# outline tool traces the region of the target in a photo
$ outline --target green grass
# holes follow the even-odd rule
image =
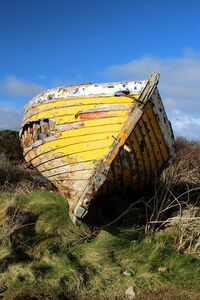
[[[51,299],[85,299],[89,297],[93,299],[123,299],[126,289],[133,284],[137,286],[138,297],[143,294],[164,289],[168,291],[185,291],[186,295],[191,294],[200,297],[200,260],[177,251],[179,240],[179,231],[175,226],[146,237],[141,229],[112,227],[107,230],[91,231],[87,226],[75,227],[71,222],[68,215],[68,207],[66,199],[55,192],[38,191],[26,196],[2,194],[0,201],[0,295],[6,299],[25,299],[28,295],[40,299],[47,297]],[[126,270],[130,276],[123,275]]]

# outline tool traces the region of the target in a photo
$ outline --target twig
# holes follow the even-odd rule
[[[125,215],[132,210],[133,207],[139,203],[143,203],[144,202],[144,198],[143,197],[141,198],[137,201],[133,203],[120,215],[112,221],[106,225],[101,228],[103,229],[109,227],[118,221]]]

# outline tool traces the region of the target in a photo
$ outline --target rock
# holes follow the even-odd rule
[[[130,286],[129,289],[128,287],[125,293],[127,299],[131,300],[135,298],[136,296],[136,290],[134,286]]]
[[[123,275],[131,277],[132,276],[131,272],[127,271],[125,271],[124,270]]]
[[[165,267],[160,267],[159,266],[158,271],[162,273],[168,272],[168,269]]]
[[[34,177],[33,175],[33,181],[36,183],[41,185],[46,186],[49,184],[49,180],[48,179],[44,177],[39,175],[35,175]]]

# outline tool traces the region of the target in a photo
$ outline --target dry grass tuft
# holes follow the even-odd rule
[[[171,225],[176,225],[179,229],[179,242],[178,251],[181,252],[185,252],[189,254],[200,258],[200,207],[189,205],[188,207],[183,210],[181,216],[178,216],[171,218]]]
[[[169,164],[169,166],[164,172],[162,176],[167,182],[168,180],[170,184],[181,183],[185,183],[190,184],[194,186],[196,185],[200,186],[200,142],[198,141],[187,141],[186,139],[182,138],[177,138],[175,142],[175,146],[176,152],[174,156],[172,158]]]
[[[145,202],[146,216],[146,233],[160,230],[172,224],[178,226],[179,230],[179,242],[178,251],[185,251],[195,256],[200,257],[200,195],[200,142],[194,141],[190,142],[183,138],[176,138],[176,152],[169,163],[168,167],[163,172],[160,178],[155,180],[155,186],[152,195],[147,197]]]
[[[13,185],[23,180],[25,176],[24,175],[24,171],[21,167],[21,165],[15,164],[10,161],[6,156],[4,153],[0,153],[0,185],[1,189],[6,190],[7,190],[9,186]]]

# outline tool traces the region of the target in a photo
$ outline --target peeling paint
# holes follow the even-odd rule
[[[113,95],[117,92],[129,91],[131,95],[132,94],[137,94],[141,92],[141,91],[144,87],[146,83],[145,79],[144,81],[121,82],[108,83],[102,84],[88,84],[84,85],[84,84],[80,85],[64,87],[59,87],[55,89],[48,90],[43,92],[33,99],[25,108],[26,111],[30,108],[28,107],[34,107],[34,105],[42,104],[43,103],[62,98],[67,99],[69,99],[81,97],[89,97],[97,95],[101,95],[108,96]]]
[[[77,225],[86,214],[93,199],[100,196],[99,190],[102,190],[102,195],[111,195],[115,193],[137,192],[144,189],[161,169],[173,153],[174,145],[173,133],[157,89],[159,74],[152,74],[149,80],[101,84],[88,84],[57,88],[45,91],[31,101],[26,107],[20,133],[25,159],[35,167],[45,176],[51,180],[65,196],[69,203],[71,218]]]
[[[78,118],[82,120],[95,119],[100,118],[104,118],[109,116],[108,111],[99,111],[95,112],[80,112],[77,116],[76,114],[76,118]]]
[[[75,122],[73,123],[68,123],[60,125],[57,126],[57,132],[62,131],[68,130],[75,129],[79,128],[84,127],[84,122]]]

